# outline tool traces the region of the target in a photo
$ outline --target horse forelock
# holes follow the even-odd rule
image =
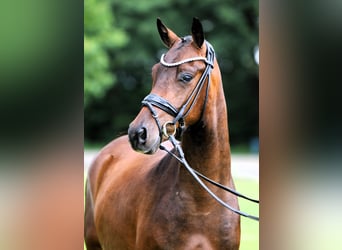
[[[205,56],[205,50],[203,50],[199,51],[193,43],[193,39],[191,35],[186,35],[188,36],[181,37],[179,41],[175,42],[171,48],[168,51],[165,56],[166,61],[171,63],[174,62],[182,60],[190,57],[201,56]],[[201,53],[199,55],[198,51],[199,52]]]

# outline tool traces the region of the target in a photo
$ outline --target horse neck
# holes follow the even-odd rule
[[[190,127],[184,132],[182,140],[182,146],[187,160],[192,168],[212,179],[225,185],[231,185],[230,152],[228,129],[226,104],[220,76],[212,79],[210,90],[202,120],[195,125]],[[181,168],[183,172],[181,177],[184,182],[189,182],[193,183],[193,178],[187,174],[185,169]]]

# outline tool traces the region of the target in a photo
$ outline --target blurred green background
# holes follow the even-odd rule
[[[198,17],[202,22],[206,38],[214,47],[221,70],[228,109],[230,140],[233,149],[237,148],[246,151],[258,151],[258,65],[255,61],[254,54],[258,47],[258,0],[234,1],[208,0],[197,1],[191,0],[131,0],[127,1],[109,0],[85,0],[84,21],[84,121],[85,146],[90,147],[95,145],[101,146],[121,134],[126,133],[129,124],[139,112],[141,106],[140,102],[151,90],[151,67],[159,61],[160,55],[167,50],[161,42],[156,27],[156,18],[160,17],[165,24],[180,36],[189,35],[193,17]]]

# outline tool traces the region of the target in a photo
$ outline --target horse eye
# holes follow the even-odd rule
[[[185,83],[187,83],[191,81],[193,77],[191,74],[185,73],[186,74],[182,74],[180,78],[180,80],[184,82]]]

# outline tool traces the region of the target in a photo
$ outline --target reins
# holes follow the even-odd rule
[[[240,215],[254,220],[259,221],[259,217],[254,216],[241,211],[236,209],[232,207],[221,199],[206,186],[200,178],[200,177],[224,190],[232,193],[242,198],[244,198],[253,202],[258,203],[259,203],[259,201],[248,197],[241,194],[236,191],[231,189],[212,180],[199,173],[193,169],[191,167],[188,163],[185,158],[184,153],[180,145],[176,140],[173,135],[170,135],[169,138],[168,138],[173,145],[177,152],[178,152],[179,156],[176,155],[164,147],[165,146],[160,145],[160,149],[165,151],[168,153],[180,162],[188,171],[200,185],[203,188],[219,203],[223,206],[236,213]]]
[[[199,60],[206,62],[206,67],[197,84],[186,101],[179,110],[165,99],[157,95],[152,93],[146,96],[142,101],[142,105],[147,107],[150,111],[159,129],[160,143],[162,140],[163,136],[169,139],[178,154],[178,156],[160,144],[160,149],[165,151],[180,162],[188,171],[200,185],[203,188],[219,203],[230,210],[240,215],[254,220],[259,221],[259,217],[247,214],[230,206],[210,190],[203,182],[201,178],[214,185],[239,197],[243,198],[252,202],[259,203],[258,200],[247,197],[232,189],[214,181],[203,175],[192,168],[191,167],[186,160],[183,150],[175,137],[181,137],[183,131],[185,126],[184,119],[189,113],[195,104],[203,86],[208,78],[205,99],[201,116],[203,115],[205,109],[209,91],[210,79],[210,74],[214,64],[215,53],[213,47],[206,40],[207,50],[206,57],[195,57],[172,63],[165,62],[164,57],[164,53],[161,57],[160,63],[166,67],[175,67],[182,64]],[[157,113],[154,109],[156,107],[160,109],[174,117],[175,117],[172,122],[167,122],[161,126]],[[173,126],[173,130],[169,133],[167,127],[169,126]],[[175,128],[178,121],[179,127]]]

